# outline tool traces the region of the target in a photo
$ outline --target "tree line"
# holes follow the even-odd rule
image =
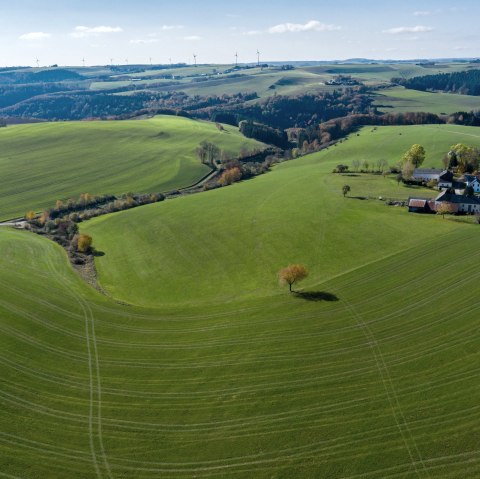
[[[480,93],[480,69],[474,69],[466,71],[449,73],[443,73],[431,75],[413,77],[409,79],[399,78],[392,78],[392,82],[403,86],[407,88],[422,91],[432,90],[478,96]]]

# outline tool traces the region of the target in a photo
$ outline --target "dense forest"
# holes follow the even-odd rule
[[[5,84],[22,84],[58,82],[73,81],[81,81],[86,78],[76,72],[66,69],[58,68],[56,69],[42,70],[38,72],[32,71],[26,71],[22,72],[16,71],[11,71],[7,69],[0,72],[0,83]]]
[[[396,78],[392,78],[392,82],[405,86],[406,88],[423,91],[431,90],[479,96],[480,94],[480,69],[473,69],[468,71],[430,75],[414,77],[410,79]]]
[[[0,104],[0,116],[52,120],[76,120],[96,118],[126,118],[143,114],[156,114],[171,111],[197,118],[231,124],[237,126],[242,119],[267,125],[273,128],[282,130],[293,127],[304,127],[331,119],[352,114],[369,113],[373,112],[371,98],[359,88],[348,88],[330,93],[303,94],[291,97],[276,95],[254,103],[250,101],[258,98],[256,93],[239,93],[231,95],[189,96],[182,92],[150,92],[144,91],[127,95],[120,95],[109,92],[88,92],[76,91],[55,93],[57,84],[45,85],[36,85],[37,90],[31,86],[0,87],[0,93],[5,92]],[[21,99],[23,95],[26,99],[15,104],[14,99]],[[39,96],[31,96],[36,92]]]

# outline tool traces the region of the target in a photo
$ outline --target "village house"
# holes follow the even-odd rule
[[[427,169],[422,169],[418,168],[413,171],[412,177],[416,180],[426,183],[429,181],[433,180],[437,181],[437,186],[439,190],[444,190],[453,189],[456,193],[461,194],[466,186],[465,182],[459,181],[454,179],[453,173],[449,170]],[[479,186],[480,189],[480,183]]]
[[[451,193],[447,191],[442,191],[435,199],[435,209],[437,209],[442,203],[446,202],[452,205],[453,212],[472,214],[476,213],[480,213],[480,198],[473,196],[468,196]]]
[[[453,188],[454,176],[452,172],[448,170],[443,170],[440,174],[438,178],[438,189],[442,189]]]
[[[475,193],[480,193],[480,175],[477,175],[479,176],[464,174],[464,179],[466,186],[471,186],[473,189]]]
[[[410,197],[407,204],[409,212],[424,213],[435,213],[440,206],[444,203],[450,204],[452,213],[462,213],[471,214],[480,213],[480,198],[475,196],[468,196],[452,193],[448,191],[443,191],[434,199],[428,198]]]
[[[427,182],[431,180],[438,180],[441,174],[447,170],[432,169],[428,169],[416,168],[413,173],[412,176],[414,179],[422,181]],[[453,174],[452,177],[453,179]]]

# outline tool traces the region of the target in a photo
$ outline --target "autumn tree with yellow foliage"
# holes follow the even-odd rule
[[[289,291],[292,292],[292,286],[296,283],[304,279],[308,276],[308,272],[307,268],[303,265],[299,264],[291,264],[286,267],[280,270],[278,274],[279,278],[280,284],[284,285],[289,284]]]

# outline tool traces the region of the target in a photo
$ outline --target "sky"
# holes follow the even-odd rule
[[[255,62],[258,49],[261,61],[339,60],[351,58],[391,59],[480,57],[480,0],[447,1],[443,0],[288,0],[128,0],[0,0],[0,66],[35,65],[37,58],[40,65],[81,65],[84,58],[86,65],[149,63],[192,63],[196,53],[198,63],[233,63],[237,52],[239,62]]]

